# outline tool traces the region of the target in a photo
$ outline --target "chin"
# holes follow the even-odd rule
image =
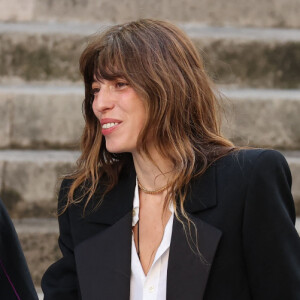
[[[120,138],[117,144],[116,139],[113,143],[113,141],[106,140],[106,148],[108,152],[113,153],[119,153],[132,152],[134,151],[136,147],[135,147],[134,143],[130,143],[126,142],[125,141],[121,143]]]
[[[111,153],[118,153],[131,152],[130,149],[131,148],[126,147],[116,146],[116,145],[114,146],[110,145],[106,145],[106,150]]]
[[[123,151],[118,148],[110,147],[106,147],[106,150],[111,153],[120,153],[125,152]]]

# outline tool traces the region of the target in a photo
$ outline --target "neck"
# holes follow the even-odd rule
[[[160,155],[156,149],[152,149],[149,152],[154,162],[151,161],[145,154],[133,153],[133,159],[136,172],[138,180],[142,185],[144,187],[148,190],[156,190],[165,186],[168,184],[173,175],[173,166],[171,162]]]

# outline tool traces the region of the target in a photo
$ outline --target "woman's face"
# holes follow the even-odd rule
[[[106,149],[110,152],[114,153],[129,152],[133,153],[136,149],[137,141],[138,136],[144,125],[146,120],[146,110],[143,102],[132,87],[123,79],[117,79],[113,81],[104,80],[100,82],[98,81],[93,82],[92,87],[92,92],[94,96],[94,99],[92,107],[95,115],[101,123],[102,133],[105,137],[106,143]]]

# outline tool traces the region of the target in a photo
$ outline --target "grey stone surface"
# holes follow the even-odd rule
[[[18,234],[24,254],[26,258],[28,265],[34,284],[40,286],[41,282],[41,278],[44,273],[49,266],[51,264],[61,258],[61,253],[59,249],[57,241],[58,239],[58,234],[50,232],[48,233],[38,233],[40,232],[30,233],[22,232]]]
[[[207,70],[218,83],[223,84],[269,88],[300,88],[300,75],[299,71],[300,65],[300,30],[256,29],[216,28],[205,27],[194,24],[184,24],[183,28],[190,34],[204,59]],[[21,80],[26,81],[46,81],[44,80],[79,82],[80,78],[78,70],[78,59],[87,41],[89,35],[96,31],[95,26],[79,26],[64,25],[27,24],[15,26],[0,24],[4,29],[0,31],[0,56],[2,60],[0,67],[0,82],[4,83]]]
[[[57,197],[57,191],[59,187],[61,176],[66,174],[71,171],[78,156],[78,152],[54,151],[1,151],[0,162],[5,164],[5,168],[2,174],[2,178],[1,195],[12,217],[30,217],[34,216],[47,217],[52,217],[56,215]]]
[[[0,35],[0,55],[1,59],[0,72],[0,76],[6,78],[9,82],[12,77],[19,77],[27,81],[38,80],[71,80],[69,81],[79,80],[78,62],[79,56],[83,49],[85,40],[83,36],[64,34],[28,34],[20,32],[10,32],[6,33],[2,32]]]
[[[226,98],[222,101],[226,108],[226,112],[222,127],[225,135],[239,145],[246,145],[260,147],[296,150],[300,148],[300,91],[279,91],[273,90],[267,91],[265,90],[252,92],[250,91],[229,91],[225,92]]]
[[[48,163],[55,162],[53,163],[59,162],[74,163],[79,156],[80,152],[78,151],[55,150],[41,150],[43,151],[35,150],[14,150],[11,149],[7,150],[0,150],[0,162],[25,162],[23,161],[30,162],[39,162],[44,163],[42,162]]]
[[[13,221],[21,243],[30,271],[32,277],[35,285],[38,286],[38,292],[41,293],[40,285],[41,283],[41,278],[43,274],[50,265],[61,257],[61,253],[58,246],[58,223],[56,218],[49,219],[39,218],[34,218],[30,219],[14,219]]]
[[[236,39],[232,40],[228,39],[212,40],[194,39],[196,45],[200,50],[205,62],[206,67],[208,72],[218,84],[224,84],[246,88],[250,87],[259,88],[278,88],[295,89],[300,87],[299,82],[300,77],[299,68],[300,59],[299,54],[299,50],[300,43],[296,42],[288,42],[284,43],[273,41],[249,41]]]
[[[31,89],[30,93],[25,89],[23,92],[12,86],[9,93],[8,89],[0,90],[0,103],[6,103],[0,113],[5,116],[2,121],[0,118],[0,123],[4,123],[0,131],[0,136],[3,136],[3,142],[0,142],[0,148],[14,147],[29,148],[46,148],[50,147],[59,148],[78,148],[80,137],[83,129],[84,123],[83,117],[81,111],[81,107],[83,99],[82,92],[77,92],[76,88],[72,90],[67,88],[64,94],[62,89],[41,88]]]
[[[0,20],[6,20],[4,21],[13,20],[24,21],[28,21],[32,19],[34,15],[33,14],[36,4],[36,0],[27,0],[23,1],[13,0],[1,0],[0,5]]]
[[[15,0],[2,0],[0,3],[0,20],[9,21],[72,21],[93,22],[97,23],[103,21],[121,22],[142,17],[148,17],[173,20],[183,22],[191,21],[206,24],[222,26],[223,25],[269,27],[300,27],[299,15],[300,11],[298,0],[254,0],[250,1],[244,0],[229,0],[227,1],[219,0],[212,2],[208,0],[194,0],[176,1],[166,0],[160,1],[152,0],[146,1],[130,0],[114,2],[107,0],[84,0],[72,1],[64,0],[58,1],[46,0],[42,1],[34,0],[19,1]]]
[[[10,141],[11,127],[11,116],[12,112],[11,105],[11,100],[10,102],[11,95],[3,95],[3,93],[1,98],[0,96],[0,148],[8,147],[10,145],[11,139]]]
[[[198,22],[194,23],[188,22],[176,22],[176,24],[186,32],[190,37],[212,39],[241,39],[249,41],[257,40],[261,41],[265,40],[286,42],[291,41],[300,41],[299,29],[275,28],[263,28],[241,27],[223,26],[225,27],[215,26],[210,26],[204,25]],[[111,22],[97,22],[96,24],[88,23],[80,23],[76,22],[60,23],[53,22],[47,23],[43,22],[9,23],[0,23],[0,33],[13,34],[21,33],[42,35],[40,34],[54,34],[71,35],[90,36],[97,32],[104,30],[111,25],[116,24]]]
[[[59,232],[58,223],[57,218],[39,218],[34,218],[13,219],[13,223],[18,234],[28,233],[32,234],[37,233],[53,233],[58,234]]]
[[[43,98],[38,95],[17,95],[14,100],[14,111],[15,117],[12,126],[11,144],[23,147],[34,147],[50,145],[55,148],[66,147],[78,147],[80,138],[83,128],[84,122],[81,111],[81,107],[83,96],[75,95],[43,95]]]

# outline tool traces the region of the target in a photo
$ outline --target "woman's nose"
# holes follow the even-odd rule
[[[114,103],[112,98],[112,94],[109,87],[108,86],[106,87],[101,87],[101,88],[98,93],[94,94],[93,109],[96,110],[98,112],[102,113],[113,108],[114,107]]]

